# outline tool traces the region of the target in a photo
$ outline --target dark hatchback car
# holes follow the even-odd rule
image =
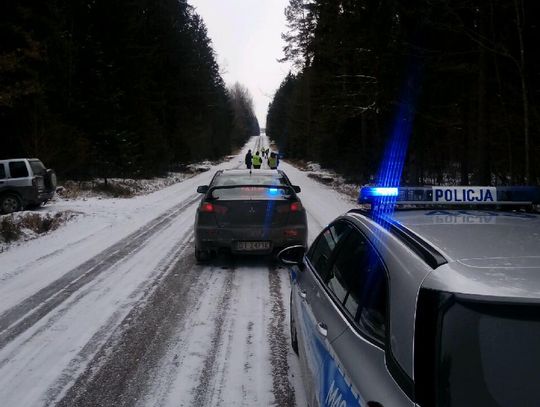
[[[212,255],[224,250],[237,254],[269,254],[278,249],[292,245],[306,246],[307,234],[307,223],[305,210],[296,194],[300,192],[300,187],[292,185],[285,173],[280,170],[258,170],[250,172],[249,170],[223,170],[217,172],[209,185],[199,186],[197,192],[204,194],[197,211],[195,223],[195,254],[198,261],[206,260]]]

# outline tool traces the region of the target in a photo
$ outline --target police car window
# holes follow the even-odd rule
[[[332,267],[332,274],[329,281],[329,288],[333,290],[338,280],[347,293],[342,300],[342,304],[349,314],[355,320],[362,331],[375,339],[381,340],[385,337],[386,323],[387,284],[385,269],[374,249],[364,237],[358,231],[352,231],[342,245]]]
[[[365,266],[365,261],[368,257],[369,243],[357,232],[352,232],[343,243],[332,267],[332,271],[328,283],[329,287],[346,308],[352,318],[356,316],[358,308],[358,299],[355,294],[360,288],[364,281],[363,280],[361,271]],[[339,283],[339,289],[337,289]]]
[[[26,165],[24,161],[16,161],[14,162],[10,162],[9,165],[11,178],[19,178],[28,177],[28,171]]]
[[[326,282],[327,278],[327,272],[331,255],[337,244],[350,229],[350,227],[344,222],[336,222],[336,223],[327,228],[318,238],[311,247],[307,255],[308,258],[316,271]]]
[[[5,168],[3,163],[1,164],[0,165],[0,179],[5,179],[6,177]]]

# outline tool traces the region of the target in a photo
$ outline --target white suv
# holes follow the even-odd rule
[[[54,171],[46,168],[39,159],[31,159],[22,158],[16,159],[0,160],[0,213],[9,213],[17,211],[27,207],[38,206],[52,198],[56,188],[56,176]]]

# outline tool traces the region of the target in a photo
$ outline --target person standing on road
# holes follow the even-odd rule
[[[276,154],[272,152],[271,154],[270,152],[270,156],[268,159],[268,165],[270,169],[277,169],[278,165],[278,159]]]
[[[253,168],[256,169],[261,169],[262,159],[259,154],[259,151],[257,151],[253,157],[252,160]]]
[[[245,162],[247,169],[251,169],[252,165],[252,161],[253,155],[252,157],[251,149],[249,149],[245,157]]]

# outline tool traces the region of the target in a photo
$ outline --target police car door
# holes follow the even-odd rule
[[[311,405],[322,405],[320,399],[322,383],[321,369],[329,355],[329,343],[338,336],[346,328],[343,322],[336,318],[324,286],[335,254],[339,249],[340,243],[351,230],[350,225],[344,221],[337,221],[322,232],[310,249],[306,257],[308,266],[305,272],[298,273],[297,282],[298,294],[302,297],[298,304],[298,317],[297,330],[302,329],[302,338],[305,349],[305,363],[308,371],[307,390]]]
[[[317,287],[320,280],[324,280],[333,254],[342,238],[350,231],[350,227],[343,221],[329,226],[319,236],[311,246],[306,256],[307,267],[305,271],[297,273],[293,281],[292,293],[295,312],[294,318],[299,342],[300,361],[307,394],[310,399],[310,405],[316,405],[317,401],[316,395],[317,394],[319,368],[327,352],[325,342],[328,336],[336,336],[340,334],[322,324],[318,325],[320,321],[315,313],[320,314],[320,292]]]
[[[385,265],[375,249],[358,229],[353,227],[334,258],[327,285],[330,290],[337,292],[334,298],[339,301],[338,305],[340,312],[347,321],[347,326],[339,337],[330,343],[332,359],[322,366],[324,380],[321,391],[322,405],[334,406],[365,405],[378,405],[398,407],[413,406],[412,402],[397,385],[387,369],[385,356],[385,347],[387,328],[388,279]]]

